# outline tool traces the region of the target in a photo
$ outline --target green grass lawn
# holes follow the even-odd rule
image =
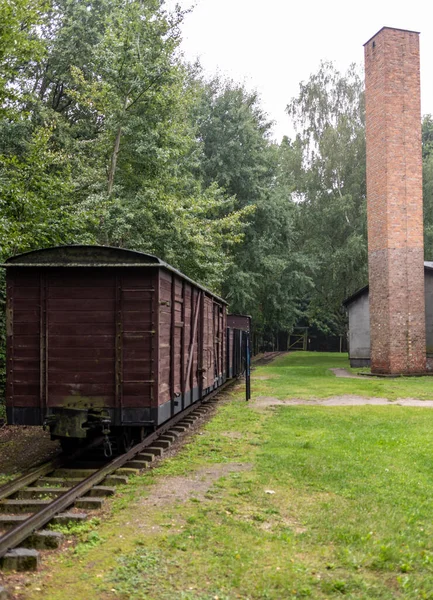
[[[396,406],[362,407],[283,406],[259,411],[242,400],[244,390],[239,386],[199,435],[194,436],[178,455],[163,461],[159,467],[137,478],[110,502],[110,514],[98,525],[81,526],[77,534],[78,545],[45,559],[46,571],[29,582],[22,597],[48,600],[102,598],[165,600],[283,600],[287,598],[416,599],[433,599],[433,409]],[[433,378],[370,381],[337,379],[326,369],[347,364],[342,355],[298,353],[283,357],[254,371],[255,376],[271,378],[254,380],[252,397],[264,394],[280,398],[351,394],[393,397],[432,397]],[[227,465],[244,464],[244,470],[229,472],[215,481],[203,497],[155,505],[151,493],[162,480],[175,485],[198,470],[211,472],[216,465]]]
[[[412,397],[420,399],[433,399],[433,377],[428,376],[424,377],[375,378],[349,379],[338,378],[328,369],[339,367],[356,373],[363,370],[350,369],[347,354],[331,353],[295,352],[280,357],[267,366],[257,367],[253,372],[253,388],[256,395],[270,395],[280,399],[293,398],[324,398],[336,395],[349,394],[373,397],[385,397],[391,400]],[[272,378],[269,380],[256,379],[264,376]]]

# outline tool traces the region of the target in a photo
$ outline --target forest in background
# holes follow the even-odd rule
[[[230,311],[252,315],[255,331],[269,339],[279,331],[289,331],[300,321],[332,335],[343,335],[347,321],[340,302],[367,282],[367,253],[364,116],[362,71],[354,66],[342,74],[330,63],[322,63],[308,81],[300,83],[298,96],[288,101],[287,111],[297,135],[277,143],[272,139],[272,124],[262,109],[258,95],[234,81],[204,77],[199,64],[186,64],[179,50],[184,11],[167,12],[161,0],[0,0],[0,262],[17,253],[59,244],[101,244],[122,247],[153,253],[228,300]],[[428,114],[423,120],[424,195],[426,259],[433,260],[433,119]],[[4,323],[4,270],[0,270],[0,379],[4,381],[5,336]]]

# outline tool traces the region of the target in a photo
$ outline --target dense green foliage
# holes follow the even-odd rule
[[[315,257],[318,268],[316,272],[314,289],[309,297],[307,311],[310,322],[316,322],[322,329],[343,332],[345,316],[341,310],[341,301],[367,281],[366,224],[365,144],[364,125],[363,84],[355,68],[351,67],[344,76],[336,71],[332,64],[324,63],[316,74],[312,75],[306,84],[301,84],[299,96],[290,103],[288,110],[297,124],[304,157],[304,170],[296,190],[303,200],[299,204],[299,227],[304,233],[304,252]]]
[[[433,119],[431,115],[426,115],[423,120],[422,127],[423,161],[423,191],[424,213],[424,233],[425,255],[426,260],[433,260]]]
[[[183,11],[166,12],[162,0],[90,0],[84,3],[73,0],[0,1],[0,261],[13,254],[54,244],[97,243],[152,252],[228,299],[231,311],[251,314],[258,333],[271,339],[280,330],[290,331],[300,321],[330,333],[343,334],[346,320],[340,302],[367,281],[364,112],[362,82],[354,67],[342,74],[326,62],[301,87],[287,108],[298,135],[275,144],[271,136],[272,127],[256,95],[233,81],[205,80],[199,66],[184,65],[178,51]],[[433,121],[426,116],[423,126],[424,189],[426,213],[426,248],[433,242]],[[0,361],[4,360],[4,327],[0,324]],[[0,278],[0,312],[3,320],[4,282]]]

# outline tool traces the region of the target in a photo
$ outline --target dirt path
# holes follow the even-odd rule
[[[350,372],[348,371],[344,368],[330,368],[330,370],[334,373],[336,377],[341,378],[350,378],[361,379],[365,379],[365,376],[361,376]]]
[[[187,476],[169,476],[161,479],[156,485],[152,487],[149,496],[141,502],[145,504],[152,504],[156,506],[162,506],[186,501],[192,498],[199,500],[204,500],[206,493],[217,480],[224,476],[231,473],[243,471],[252,469],[252,465],[248,463],[225,463],[221,464],[208,465],[194,472]]]

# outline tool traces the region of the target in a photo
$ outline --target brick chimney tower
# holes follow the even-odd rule
[[[420,373],[426,370],[424,275],[421,130],[419,33],[384,27],[364,45],[365,54],[367,175],[368,249],[371,350],[371,371],[377,373]]]

